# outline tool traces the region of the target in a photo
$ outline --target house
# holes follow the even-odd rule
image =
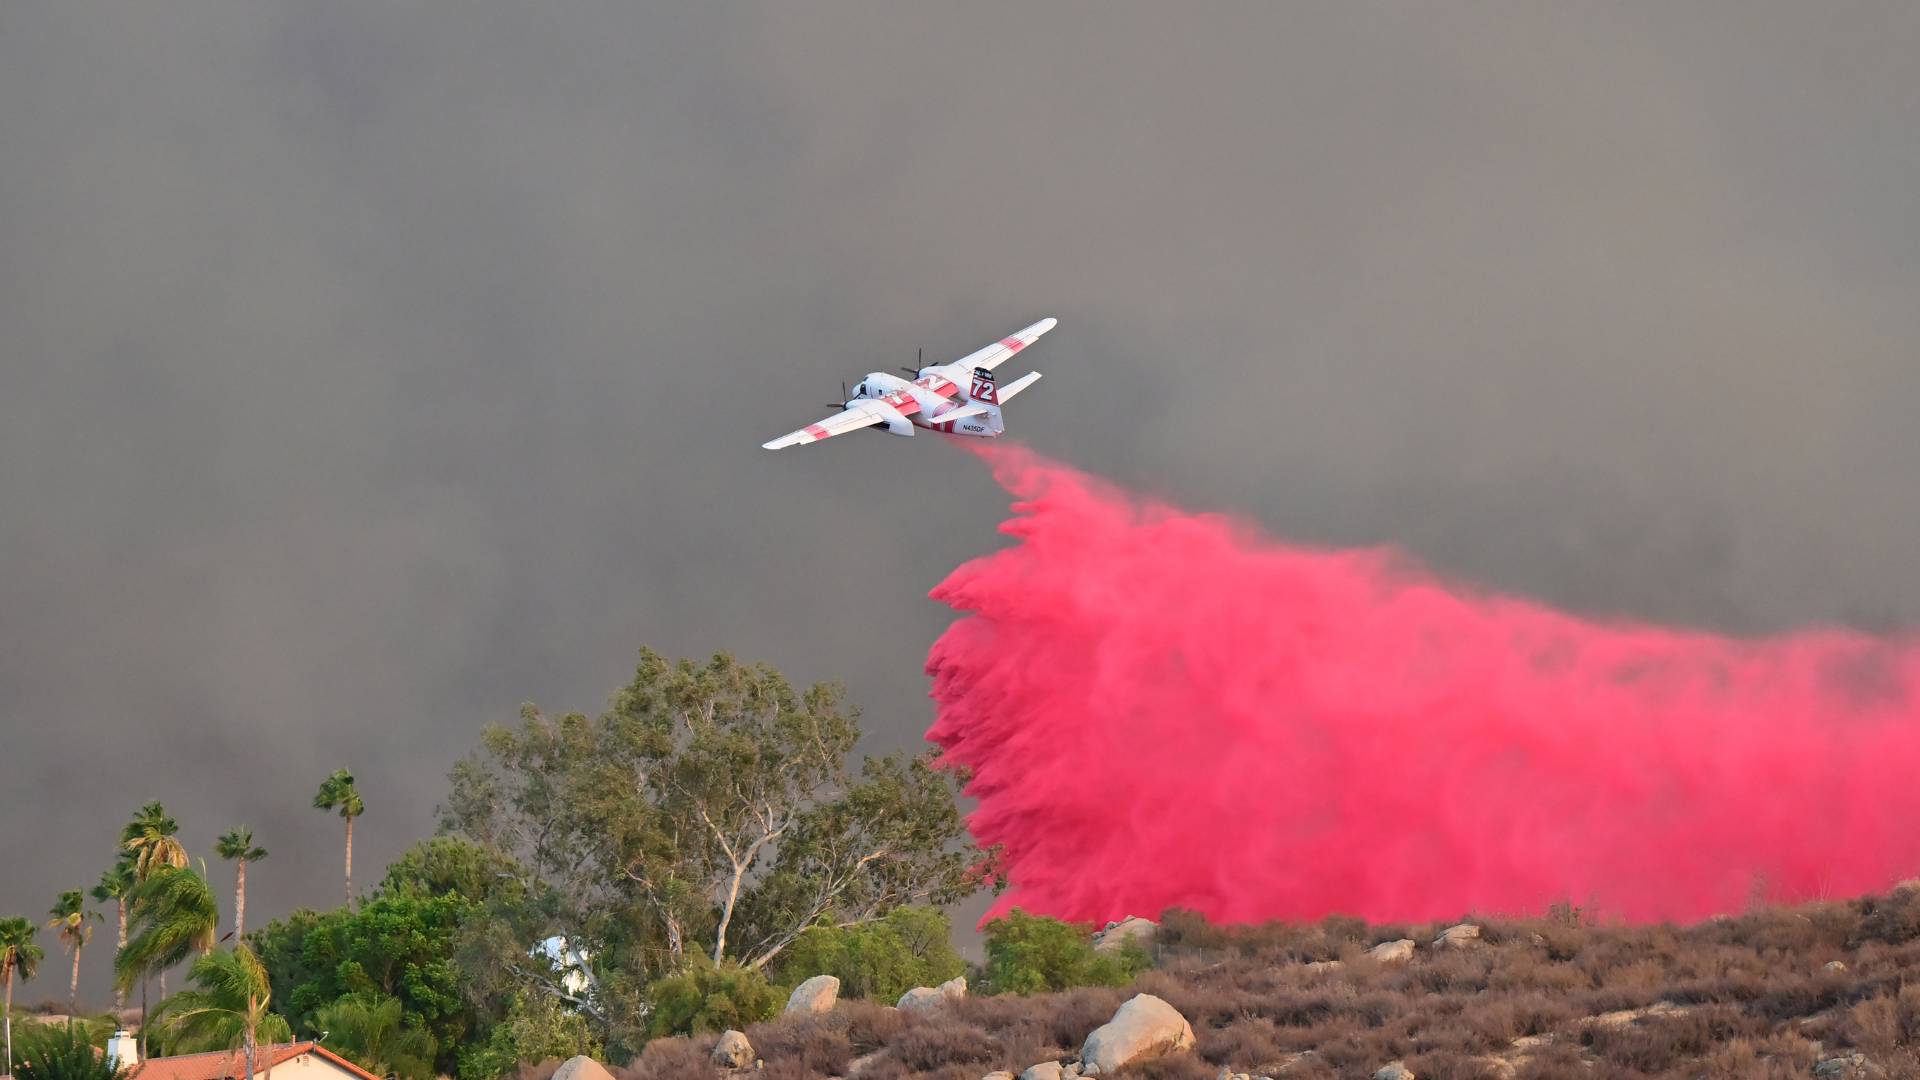
[[[256,1048],[255,1069],[256,1080],[272,1069],[272,1080],[382,1080],[370,1072],[312,1041],[287,1044],[262,1045]],[[234,1050],[175,1056],[150,1058],[139,1064],[128,1074],[127,1080],[245,1080],[247,1072],[244,1051]]]

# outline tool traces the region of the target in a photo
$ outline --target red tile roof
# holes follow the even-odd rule
[[[246,1076],[245,1052],[236,1050],[146,1059],[135,1068],[126,1080],[243,1080]],[[314,1054],[337,1066],[356,1080],[381,1080],[373,1074],[314,1042],[309,1041],[289,1044],[262,1045],[256,1048],[255,1065],[256,1080],[271,1066],[278,1066],[305,1054]]]

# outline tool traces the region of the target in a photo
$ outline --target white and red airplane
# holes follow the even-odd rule
[[[921,367],[912,381],[883,372],[872,372],[845,397],[842,411],[761,445],[767,450],[805,444],[883,423],[890,434],[912,436],[915,426],[962,436],[995,437],[1005,431],[1000,407],[1042,377],[1036,371],[998,388],[992,371],[1056,326],[1058,320],[1048,317],[950,364]]]

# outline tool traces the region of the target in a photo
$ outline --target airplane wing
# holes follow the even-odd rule
[[[963,381],[975,367],[982,367],[992,370],[1028,346],[1057,325],[1057,319],[1050,317],[1033,324],[1014,334],[979,350],[946,366],[962,373],[959,381]]]
[[[878,411],[850,408],[763,444],[763,449],[778,449],[794,445],[803,445],[884,422],[887,418]]]

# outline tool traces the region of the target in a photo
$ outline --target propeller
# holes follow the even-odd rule
[[[902,366],[898,369],[909,375],[917,378],[924,367],[923,358],[923,348],[916,347],[916,366],[912,368]]]
[[[852,400],[849,394],[846,382],[843,379],[841,383],[842,391],[841,400],[836,402],[829,403],[829,406],[837,410],[846,408],[848,401]]]

